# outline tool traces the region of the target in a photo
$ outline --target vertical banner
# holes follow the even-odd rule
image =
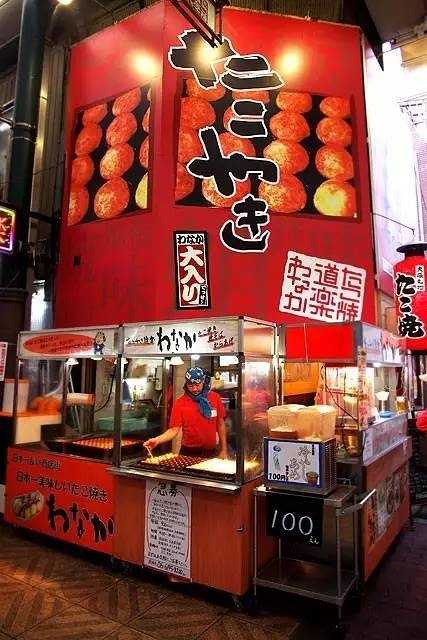
[[[6,342],[0,342],[0,382],[3,382],[5,377],[5,373],[7,357],[8,343]]]
[[[177,309],[205,309],[210,308],[210,290],[208,260],[207,232],[203,231],[174,231],[174,238],[176,286]]]
[[[159,570],[185,578],[191,578],[191,511],[192,491],[190,487],[170,483],[146,480],[144,565]]]
[[[427,260],[423,252],[427,249],[427,244],[421,242],[419,246],[415,243],[400,247],[398,251],[405,251],[405,259],[395,265],[394,270],[394,281],[395,299],[398,322],[398,331],[400,336],[406,339],[407,348],[414,351],[422,351],[427,350]]]

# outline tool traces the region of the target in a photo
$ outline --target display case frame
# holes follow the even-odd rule
[[[277,402],[277,365],[276,358],[277,336],[274,323],[243,316],[226,316],[209,318],[125,324],[121,327],[123,346],[121,353],[122,357],[127,360],[132,357],[162,359],[186,355],[196,354],[201,357],[228,356],[236,359],[237,378],[236,429],[236,472],[227,476],[221,474],[167,471],[160,469],[137,469],[132,462],[122,462],[120,447],[122,430],[120,410],[116,415],[115,430],[116,444],[113,473],[123,476],[151,478],[200,486],[221,491],[238,491],[243,484],[262,475],[262,435],[259,439],[259,471],[250,477],[245,471],[244,453],[247,434],[243,425],[243,396],[248,364],[255,361],[268,362],[269,381],[271,388],[271,406]],[[163,426],[166,427],[165,411],[163,407]],[[123,364],[119,368],[123,379]],[[167,346],[167,352],[162,348]],[[175,343],[170,340],[173,336]]]

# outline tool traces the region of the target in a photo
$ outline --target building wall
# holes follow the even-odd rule
[[[291,250],[364,268],[367,274],[362,320],[375,323],[374,273],[364,100],[359,29],[232,9],[224,11],[224,32],[242,55],[257,52],[267,56],[273,68],[277,67],[286,51],[297,49],[301,53],[302,65],[298,72],[286,74],[286,89],[324,95],[351,96],[354,107],[354,128],[360,222],[271,214],[271,238],[269,250],[264,254],[240,255],[225,249],[218,237],[219,228],[230,216],[230,210],[180,206],[174,204],[177,129],[174,123],[178,100],[179,77],[166,58],[169,47],[179,43],[177,36],[189,26],[171,4],[161,2],[75,46],[72,52],[68,91],[67,160],[60,262],[57,283],[56,326],[70,326],[203,316],[207,311],[177,311],[174,278],[173,230],[207,230],[209,239],[212,306],[208,313],[213,316],[242,314],[280,322],[301,322],[301,317],[280,312],[278,308],[287,250]],[[151,210],[137,215],[67,227],[69,173],[76,111],[115,96],[150,79],[150,74],[131,64],[132,56],[139,53],[151,55],[160,70],[153,74],[156,84],[153,101],[154,148]]]

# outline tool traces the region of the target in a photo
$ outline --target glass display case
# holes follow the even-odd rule
[[[139,474],[149,477],[179,478],[181,482],[196,484],[200,481],[207,483],[226,483],[238,486],[262,474],[262,441],[267,429],[267,409],[276,403],[275,328],[273,324],[244,317],[226,317],[127,325],[123,326],[123,353],[120,413],[116,422],[117,431],[120,435],[121,450],[117,456],[120,473]],[[158,444],[156,438],[165,434],[171,424],[171,414],[177,400],[187,394],[184,388],[186,370],[191,367],[203,369],[211,390],[217,396],[209,396],[209,403],[217,403],[210,420],[216,420],[216,443],[211,450],[198,450],[196,455],[190,454],[188,448],[183,446],[183,429],[179,428],[171,440]],[[123,457],[123,442],[130,436],[139,438],[145,452],[129,459]],[[226,451],[221,450],[219,417],[224,420]],[[194,416],[194,429],[202,428]]]
[[[114,422],[117,376],[118,341],[118,327],[96,327],[96,328],[26,332],[20,333],[18,348],[17,377],[14,387],[13,404],[15,429],[14,444],[31,444],[46,450],[94,458],[112,460],[114,445]],[[134,453],[140,441],[129,442],[129,449]],[[128,449],[125,442],[123,448],[125,453]]]
[[[301,409],[305,404],[333,408],[335,415],[335,432],[337,439],[337,455],[341,458],[363,457],[364,461],[377,455],[406,434],[407,408],[404,353],[401,348],[399,339],[388,332],[368,324],[356,323],[300,325],[286,327],[281,333],[281,354],[280,362],[282,403],[298,407],[297,416],[301,417]]]

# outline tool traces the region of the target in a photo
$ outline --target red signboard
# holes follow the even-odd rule
[[[112,553],[112,542],[114,533],[113,488],[113,478],[107,471],[107,464],[38,450],[11,447],[8,451],[7,475],[6,484],[7,488],[5,518],[9,523],[22,527],[94,550],[106,553]]]
[[[423,252],[427,249],[427,244],[422,243],[400,246],[399,251],[405,254],[405,259],[394,266],[394,283],[399,335],[406,339],[406,347],[412,351],[427,351],[427,260]]]

